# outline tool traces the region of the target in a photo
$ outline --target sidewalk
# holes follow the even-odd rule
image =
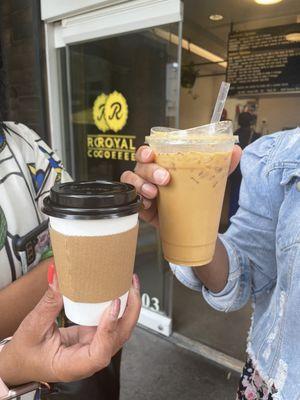
[[[236,387],[238,382],[238,376],[209,362],[197,355],[191,352],[178,347],[175,345],[156,335],[148,332],[140,328],[136,328],[132,338],[125,348],[123,354],[121,385],[121,400],[194,400],[198,399],[209,400],[234,400]]]

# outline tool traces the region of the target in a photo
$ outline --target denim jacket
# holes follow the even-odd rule
[[[300,128],[281,132],[261,138],[245,149],[241,163],[242,179],[238,212],[231,220],[231,226],[220,238],[226,248],[230,263],[228,280],[224,289],[218,293],[213,293],[206,289],[195,276],[191,268],[171,265],[173,272],[180,281],[187,286],[202,293],[206,301],[217,310],[227,312],[237,310],[244,306],[251,296],[254,308],[247,350],[263,379],[270,385],[274,384],[277,392],[272,398],[290,400],[300,400],[300,394]]]

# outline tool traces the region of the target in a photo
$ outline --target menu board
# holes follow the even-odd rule
[[[229,33],[227,81],[231,83],[230,95],[251,95],[267,93],[275,93],[300,92],[300,42],[291,42],[286,39],[287,34],[299,31],[300,24],[293,24],[289,25],[279,26],[247,31]]]

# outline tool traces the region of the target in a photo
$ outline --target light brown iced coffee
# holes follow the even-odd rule
[[[159,211],[160,229],[165,257],[169,261],[177,264],[190,266],[206,264],[211,261],[214,251],[228,171],[232,152],[218,152],[214,153],[196,152],[189,152],[185,153],[166,153],[157,154],[156,162],[170,171],[171,181],[169,185],[159,189],[158,207]],[[176,216],[175,220],[171,216]]]
[[[169,170],[171,177],[170,184],[164,187],[159,187],[158,206],[160,229],[164,255],[169,262],[185,266],[198,266],[207,264],[211,261],[214,253],[223,200],[234,141],[231,128],[228,134],[223,134],[221,129],[217,137],[213,136],[200,129],[200,134],[193,132],[189,136],[188,131],[177,131],[178,139],[176,133],[157,131],[146,139],[154,150],[157,164]],[[182,134],[180,139],[180,132],[187,132],[186,134]],[[225,126],[228,130],[228,121]],[[220,128],[224,130],[224,124]]]

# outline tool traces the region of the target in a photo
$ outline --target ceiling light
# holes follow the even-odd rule
[[[287,34],[285,37],[286,40],[292,42],[300,42],[300,32],[295,32],[293,33]]]
[[[224,68],[227,68],[227,62],[221,57],[185,39],[182,39],[181,44],[182,48],[195,54],[200,57],[204,58],[214,63],[216,63]],[[154,31],[156,35],[176,45],[180,44],[179,43],[179,37],[176,35],[159,28],[154,28]]]
[[[264,5],[270,5],[279,3],[283,0],[254,0],[257,4]]]
[[[218,21],[223,20],[224,16],[223,18],[223,15],[217,14],[213,14],[209,16],[209,19],[213,21]]]

